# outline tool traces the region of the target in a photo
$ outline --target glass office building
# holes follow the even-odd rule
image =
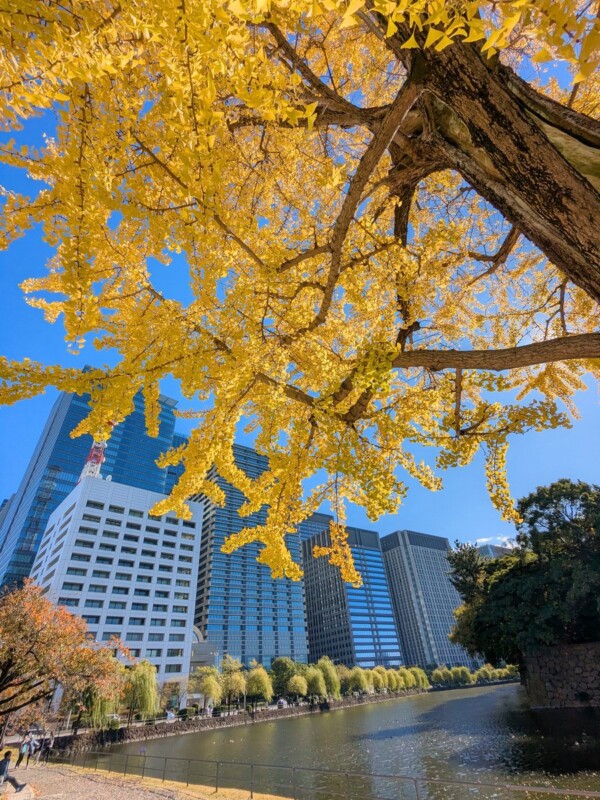
[[[446,538],[412,531],[402,530],[383,537],[381,543],[402,648],[407,663],[423,667],[438,665],[478,667],[481,662],[473,658],[461,647],[452,643],[448,638],[455,621],[453,612],[460,604],[460,596],[449,580],[450,567],[447,558],[450,546]]]
[[[87,435],[71,440],[70,433],[89,412],[87,397],[62,393],[55,403],[18,489],[12,499],[0,527],[0,586],[21,583],[30,573],[41,538],[51,514],[76,485],[92,444],[92,438]],[[143,399],[139,394],[135,399],[135,409],[122,423],[116,426],[106,448],[102,475],[120,483],[163,494],[169,490],[177,476],[179,468],[159,469],[155,462],[158,456],[170,448],[174,440],[175,412],[176,401],[161,396],[160,428],[158,438],[150,438],[145,431]]]
[[[247,545],[228,556],[220,551],[227,536],[246,527],[263,524],[266,519],[266,508],[247,517],[239,517],[238,510],[245,500],[244,495],[223,479],[213,470],[211,476],[225,492],[226,501],[222,508],[206,501],[201,541],[195,623],[220,660],[226,653],[247,665],[254,659],[268,668],[276,656],[287,656],[304,663],[307,659],[307,644],[302,583],[284,579],[273,580],[269,568],[257,562],[261,546],[257,543]],[[258,478],[268,466],[267,459],[248,447],[234,445],[235,462],[250,478]],[[287,542],[294,559],[300,564],[300,534],[288,536]]]
[[[331,518],[326,515],[313,515],[312,525],[321,525],[321,532],[303,540],[303,559],[309,651],[310,660],[314,662],[325,654],[337,663],[368,668],[378,665],[396,667],[402,664],[402,657],[385,570],[379,536],[375,531],[348,527],[348,541],[352,551],[356,567],[362,576],[363,585],[357,589],[343,582],[338,569],[330,565],[325,557],[314,559],[311,552],[315,545],[330,546],[329,532],[323,527]]]

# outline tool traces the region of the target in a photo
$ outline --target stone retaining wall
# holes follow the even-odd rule
[[[524,658],[525,668],[524,675],[526,690],[533,708],[600,708],[600,642],[572,645],[559,645],[540,649]]]
[[[85,750],[95,750],[113,744],[162,738],[171,736],[250,724],[315,713],[319,713],[336,709],[387,701],[422,693],[426,690],[412,689],[396,693],[345,698],[312,705],[291,706],[281,709],[260,710],[254,714],[248,712],[228,717],[209,717],[199,716],[186,719],[179,719],[173,722],[142,725],[114,730],[103,730],[86,732],[76,736],[64,736],[56,739],[54,745],[56,749],[77,752]]]

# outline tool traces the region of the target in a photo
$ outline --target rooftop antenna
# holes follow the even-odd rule
[[[94,440],[79,478],[78,483],[85,477],[89,477],[102,478],[101,472],[101,468],[105,458],[105,451],[107,444],[107,438],[99,441]],[[115,425],[110,423],[112,428]]]

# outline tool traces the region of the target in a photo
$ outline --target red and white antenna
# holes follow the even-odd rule
[[[107,443],[105,439],[101,441],[93,443],[81,473],[78,483],[85,477],[101,477],[101,467],[105,457],[105,451]]]
[[[94,441],[91,448],[79,478],[78,483],[85,477],[92,477],[101,478],[101,468],[105,458],[105,451],[107,444],[107,439],[99,441]],[[114,427],[114,423],[110,423],[111,427]]]

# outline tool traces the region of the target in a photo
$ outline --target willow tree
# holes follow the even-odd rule
[[[39,225],[54,252],[47,276],[23,283],[30,303],[42,308],[50,322],[62,317],[68,342],[76,352],[87,342],[118,353],[117,365],[88,371],[3,361],[1,398],[5,403],[40,392],[48,385],[92,395],[92,412],[76,431],[102,438],[132,410],[134,393],[144,390],[149,434],[157,434],[160,379],[175,376],[185,397],[205,401],[189,443],[164,456],[163,465],[183,461],[186,469],[171,497],[156,509],[187,515],[186,499],[199,491],[220,502],[224,495],[208,477],[212,465],[247,496],[246,513],[268,504],[268,522],[230,537],[228,551],[257,540],[274,575],[300,576],[283,536],[328,498],[336,509],[331,547],[319,550],[356,582],[344,533],[344,502],[362,503],[371,518],[396,511],[406,491],[401,469],[433,490],[441,485],[436,469],[467,464],[484,449],[489,494],[505,519],[517,519],[504,472],[508,436],[570,423],[556,402],[567,403],[600,354],[596,304],[600,296],[600,125],[597,120],[599,30],[596,0],[187,0],[184,4],[151,0],[68,0],[64,3],[0,0],[0,102],[5,130],[16,131],[36,114],[53,112],[57,125],[41,149],[6,140],[0,152],[3,163],[28,171],[43,187],[31,198],[5,190],[3,237],[6,243]],[[253,482],[234,463],[231,446],[237,426],[244,420],[256,434],[256,448],[269,457],[269,470]],[[304,498],[301,482],[321,470],[328,478]],[[419,463],[414,454],[417,445],[434,448],[435,464]],[[177,291],[167,277],[174,272],[184,274],[190,291]]]

